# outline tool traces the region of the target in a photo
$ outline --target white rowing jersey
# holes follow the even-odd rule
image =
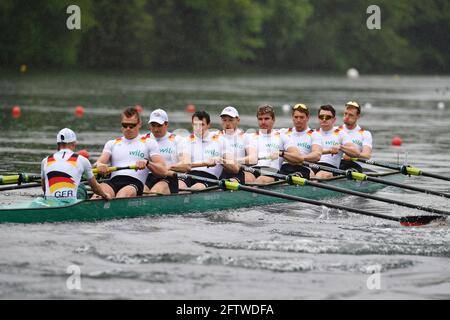
[[[329,149],[333,147],[336,147],[340,145],[344,145],[348,143],[352,143],[352,141],[348,134],[341,130],[337,127],[335,127],[328,131],[324,131],[320,128],[315,131],[319,132],[322,136],[323,150]],[[320,162],[324,162],[332,165],[337,168],[339,168],[342,156],[344,155],[343,151],[340,151],[336,154],[323,154],[320,159]]]
[[[306,130],[299,132],[294,128],[283,129],[279,130],[290,139],[292,144],[298,148],[302,155],[307,155],[312,152],[312,146],[315,145],[322,147],[322,137],[320,133],[312,129],[308,128]]]
[[[88,159],[75,153],[69,149],[62,149],[52,155],[44,158],[41,163],[41,176],[43,181],[45,181],[45,198],[54,198],[77,199],[77,189],[79,185],[83,174],[89,179],[93,178],[92,167]]]
[[[109,140],[105,145],[103,151],[111,155],[111,165],[120,167],[125,166],[135,165],[136,161],[141,160],[150,159],[152,156],[160,154],[158,145],[155,140],[150,139],[147,135],[140,135],[133,139],[126,139],[125,137],[121,137],[114,140]],[[111,178],[122,175],[133,177],[139,180],[144,184],[150,171],[146,168],[142,170],[133,170],[129,169],[112,172]]]
[[[223,129],[219,134],[223,139],[225,148],[224,153],[231,157],[235,160],[239,160],[243,159],[246,155],[246,148],[248,148],[250,144],[249,141],[249,135],[245,134],[245,132],[237,128],[233,133],[226,133]]]
[[[261,167],[269,167],[274,169],[277,171],[279,170],[283,159],[278,156],[280,150],[287,150],[289,147],[294,146],[287,137],[286,135],[282,135],[279,131],[273,130],[268,134],[264,133],[260,130],[250,136],[252,146],[256,148],[258,156],[258,163],[254,166]],[[272,155],[274,159],[270,159]]]
[[[149,133],[148,132],[147,137],[157,142],[159,149],[159,153],[164,159],[167,166],[180,162],[180,156],[185,152],[185,148],[184,144],[185,140],[183,137],[175,135],[176,134],[167,132],[166,135],[160,138],[156,138],[153,134]]]
[[[345,124],[338,127],[342,130],[347,133],[350,137],[352,141],[357,147],[360,153],[361,152],[362,152],[363,147],[366,146],[370,147],[372,150],[372,135],[370,131],[362,129],[358,124],[354,129],[351,130],[347,128]]]
[[[191,159],[191,163],[197,163],[208,162],[210,159],[218,157],[223,157],[225,148],[223,139],[219,133],[214,132],[208,132],[205,137],[199,137],[193,133],[186,138],[186,150],[190,155]],[[213,175],[219,178],[223,170],[223,166],[221,164],[217,164],[212,167],[198,167],[191,169],[198,171],[203,171]]]

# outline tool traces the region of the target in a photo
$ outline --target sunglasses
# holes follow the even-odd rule
[[[317,117],[321,120],[325,120],[323,121],[329,120],[333,118],[335,118],[331,115],[320,115]]]
[[[128,128],[132,129],[136,127],[138,123],[121,123],[121,124],[123,128]]]
[[[306,105],[302,104],[297,104],[293,106],[292,109],[293,110],[302,109],[306,111],[308,111],[308,107]]]

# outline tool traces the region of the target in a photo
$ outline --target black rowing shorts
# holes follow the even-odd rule
[[[253,168],[265,171],[273,172],[273,168],[265,166],[252,166],[252,168]],[[256,171],[254,172],[251,173],[256,177],[254,178],[258,178],[261,175],[259,171]]]
[[[240,168],[239,172],[237,174],[228,172],[229,171],[223,170],[223,171],[220,177],[220,179],[225,179],[230,180],[228,179],[233,179],[237,180],[240,184],[245,184],[245,173],[243,168]]]
[[[332,168],[337,169],[336,167],[328,163],[322,162],[318,162],[315,164],[319,165]],[[321,169],[311,168],[315,174],[320,171],[321,171]],[[334,173],[333,172],[333,176],[337,176],[340,174]]]
[[[184,179],[180,178],[178,179],[182,181],[188,186],[186,187],[190,187],[197,183],[201,183],[205,185],[207,187],[215,186],[217,184],[206,182],[201,181],[190,178]],[[193,175],[194,175],[206,178],[217,180],[217,177],[209,173],[202,171],[193,170],[187,173]]]
[[[165,177],[157,176],[151,173],[149,173],[145,184],[151,189],[155,184],[161,181],[163,181],[167,183],[169,187],[170,193],[178,193],[179,190],[178,181],[177,177],[171,176]]]
[[[281,166],[279,173],[282,174],[287,175],[291,174],[299,176],[306,179],[310,179],[311,170],[307,167],[299,165],[294,165],[287,163],[286,163]]]
[[[137,193],[138,196],[142,195],[144,186],[142,182],[134,177],[122,175],[118,175],[109,180],[103,182],[107,184],[114,190],[115,194],[116,194],[123,188],[127,186],[132,186],[136,189]]]
[[[341,161],[339,169],[344,170],[348,170],[350,169],[355,170],[359,172],[363,172],[363,168],[357,163],[353,161],[349,160],[341,160]]]

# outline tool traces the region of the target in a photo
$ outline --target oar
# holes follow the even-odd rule
[[[34,174],[18,173],[19,174],[12,175],[8,175],[0,176],[0,185],[13,184],[20,184],[24,183],[37,182],[41,180],[41,176],[39,175]],[[108,168],[108,172],[112,172],[120,170],[128,169],[132,169],[136,170],[136,166],[134,165],[130,165],[132,166],[115,167],[117,166],[109,167]],[[94,174],[98,173],[98,169],[94,168],[92,171]]]
[[[372,160],[368,160],[356,158],[352,158],[353,161],[356,161],[376,166],[378,166],[395,170],[399,170],[402,174],[407,175],[414,175],[418,176],[420,175],[428,177],[430,177],[447,181],[450,181],[450,177],[443,176],[431,173],[425,172],[418,168],[410,166],[405,165],[401,165],[401,166],[384,162],[376,161]]]
[[[35,183],[23,184],[18,186],[14,186],[0,187],[0,191],[4,191],[13,190],[23,189],[37,187],[41,187],[41,183],[39,182],[40,183]],[[82,180],[81,183],[86,185],[88,182],[86,180]],[[98,180],[99,183],[106,181],[108,179],[101,179],[103,180]]]
[[[21,184],[13,186],[4,187],[0,187],[0,192],[3,191],[7,191],[12,190],[29,188],[42,186],[40,182],[37,183]],[[136,170],[136,165],[130,165],[132,166],[127,166],[119,167],[115,166],[113,167],[108,167],[108,172],[112,172],[116,171],[129,169],[134,170]],[[99,173],[98,172],[98,169],[96,168],[95,168],[91,171],[95,174]],[[41,176],[35,176],[40,178],[37,180],[41,180]]]
[[[219,186],[224,190],[239,190],[251,192],[268,196],[276,197],[288,200],[297,201],[314,205],[321,206],[343,210],[363,215],[375,217],[388,220],[400,222],[401,225],[406,226],[418,226],[427,224],[437,219],[442,219],[442,216],[418,216],[396,217],[367,211],[339,205],[326,203],[314,200],[267,190],[243,185],[236,182],[225,180],[216,180],[188,174],[177,173],[177,176],[184,179],[191,178],[196,180],[215,184]]]
[[[444,215],[450,215],[450,212],[423,206],[380,197],[373,195],[357,191],[347,189],[312,181],[304,178],[293,175],[285,175],[271,172],[249,167],[244,167],[244,170],[252,173],[255,172],[259,172],[261,175],[270,176],[284,180],[286,180],[289,184],[293,184],[303,186],[308,185],[316,187],[357,196],[388,203],[411,208]]]
[[[40,175],[36,175],[23,173],[17,173],[19,174],[10,175],[6,175],[0,176],[0,185],[13,184],[29,183],[30,182],[38,181],[42,178],[41,177]]]
[[[128,166],[124,166],[120,167],[115,166],[109,167],[107,168],[108,172],[108,173],[116,171],[129,169],[133,170],[137,170],[137,169],[136,165],[132,165]],[[98,170],[98,168],[95,168],[91,171],[95,174],[99,173]]]
[[[443,193],[427,189],[411,186],[404,184],[388,181],[378,178],[366,175],[362,173],[349,170],[343,170],[311,163],[304,161],[303,165],[316,169],[335,173],[347,176],[347,178],[359,181],[366,181],[364,180],[375,182],[382,184],[388,185],[410,190],[424,193],[443,197],[450,198],[450,194]]]
[[[22,189],[37,187],[40,187],[41,185],[40,181],[39,183],[32,183],[17,185],[11,185],[3,187],[0,187],[0,192],[3,191],[15,190]]]

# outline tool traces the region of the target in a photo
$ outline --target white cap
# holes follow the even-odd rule
[[[156,109],[151,113],[150,118],[148,123],[150,124],[152,122],[156,122],[160,124],[165,124],[163,123],[168,122],[168,118],[167,114],[164,110],[160,109]]]
[[[227,115],[234,118],[238,118],[239,117],[239,113],[238,112],[235,108],[231,106],[226,106],[228,107],[224,108],[220,115],[220,116]]]
[[[72,130],[68,128],[63,128],[65,129],[60,130],[57,135],[57,143],[72,143],[77,141],[76,136],[76,134]]]

